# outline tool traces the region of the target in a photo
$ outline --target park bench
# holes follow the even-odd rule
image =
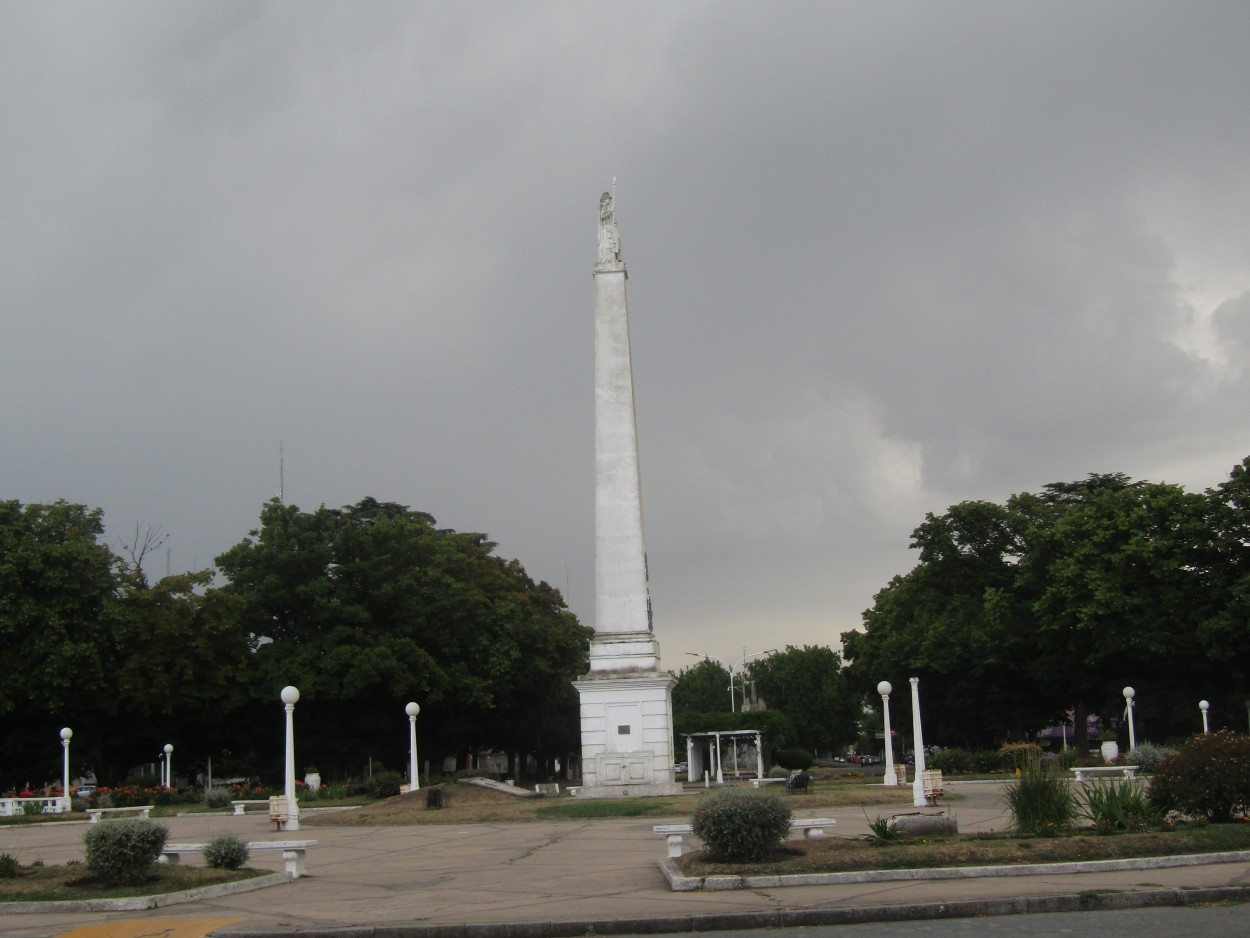
[[[87,809],[86,812],[90,818],[90,823],[95,824],[101,820],[103,815],[108,815],[135,812],[138,817],[147,819],[154,805],[141,805],[135,806],[104,808],[95,808]]]
[[[245,814],[247,806],[268,806],[271,802],[267,799],[257,799],[255,800],[232,800],[231,803],[233,810],[233,816],[241,816]]]
[[[1116,773],[1128,778],[1134,778],[1138,768],[1136,765],[1108,765],[1110,766],[1074,767],[1070,770],[1075,774],[1075,781],[1083,783],[1087,776],[1101,776]]]
[[[653,831],[666,837],[669,858],[677,858],[683,855],[684,835],[693,833],[692,825],[687,824],[654,825]],[[802,831],[805,838],[812,839],[824,836],[824,829],[836,825],[836,818],[800,818],[791,820],[790,827],[791,832]]]
[[[944,794],[944,786],[942,770],[925,770],[922,774],[922,783],[925,800],[931,805],[935,803],[937,798]]]
[[[769,777],[759,777],[751,780],[752,782],[752,787],[757,789],[765,785],[779,783],[788,783],[789,779],[787,778]]]
[[[316,839],[304,841],[264,841],[248,842],[246,846],[249,852],[267,850],[281,850],[286,874],[292,878],[306,877],[305,855],[308,848],[317,844]],[[174,865],[179,863],[183,854],[201,854],[204,850],[207,843],[169,843],[164,846],[159,862]]]

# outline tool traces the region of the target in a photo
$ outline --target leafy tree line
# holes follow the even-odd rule
[[[1200,727],[1197,700],[1210,699],[1217,724],[1243,727],[1250,690],[1245,653],[1250,635],[1250,457],[1234,468],[1227,481],[1198,495],[1171,484],[1133,481],[1123,474],[1091,475],[1083,481],[1045,485],[1041,492],[1015,494],[1002,503],[967,500],[925,520],[912,535],[920,560],[909,573],[894,577],[864,614],[864,630],[842,634],[850,684],[871,701],[877,681],[889,679],[902,694],[906,677],[919,676],[926,739],[950,745],[986,746],[1024,737],[1076,708],[1073,730],[1079,748],[1084,742],[1086,712],[1118,719],[1124,709],[1123,686],[1137,689],[1137,739],[1188,735]],[[892,708],[896,727],[910,722],[907,707]]]
[[[860,694],[849,684],[839,653],[825,646],[791,646],[747,663],[744,676],[735,676],[735,681],[754,689],[755,695],[768,709],[736,714],[727,709],[730,674],[719,662],[708,659],[679,672],[673,692],[674,724],[679,759],[685,751],[683,734],[750,728],[761,732],[768,752],[796,748],[815,753],[843,751],[859,734]]]
[[[216,560],[223,582],[214,586],[214,571],[168,576],[149,584],[138,551],[115,553],[102,543],[103,515],[82,505],[0,503],[0,636],[6,665],[0,672],[0,788],[59,776],[59,727],[73,727],[73,771],[90,765],[104,781],[118,780],[128,766],[154,761],[166,741],[175,744],[174,769],[201,767],[212,757],[216,776],[279,769],[285,720],[277,694],[288,683],[301,688],[295,717],[298,761],[334,776],[358,773],[371,757],[396,769],[407,764],[407,700],[419,701],[419,754],[424,762],[492,747],[549,761],[577,747],[579,733],[577,699],[570,682],[586,671],[590,629],[579,624],[556,589],[531,579],[518,562],[498,557],[486,536],[438,528],[430,515],[368,498],[353,506],[307,512],[274,500],[262,507],[259,527]]]

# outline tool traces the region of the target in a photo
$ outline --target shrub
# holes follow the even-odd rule
[[[1035,743],[1004,743],[998,751],[1001,764],[1010,769],[1023,771],[1028,765],[1041,759],[1041,748]]]
[[[0,879],[12,879],[17,878],[20,869],[20,865],[16,857],[6,852],[0,854]]]
[[[203,854],[207,867],[231,870],[241,869],[246,863],[249,855],[248,845],[233,834],[223,833],[212,838],[205,846]]]
[[[1076,815],[1076,803],[1067,778],[1062,769],[1051,760],[1043,760],[1040,755],[1023,762],[1020,778],[1007,787],[1005,798],[1012,817],[1012,828],[1018,836],[1054,836],[1070,825]]]
[[[1094,823],[1099,833],[1113,833],[1119,831],[1134,831],[1162,823],[1165,813],[1150,802],[1145,793],[1145,786],[1140,782],[1127,778],[1122,780],[1112,779],[1102,779],[1081,789],[1077,799],[1079,813]]]
[[[1250,806],[1250,737],[1223,729],[1215,733],[1194,736],[1175,753],[1158,764],[1151,778],[1148,790],[1150,801],[1163,810],[1176,810],[1193,817],[1203,817],[1214,822],[1227,822]]]
[[[377,798],[387,798],[400,794],[401,778],[397,772],[385,771],[375,773],[368,781],[367,790],[370,797]]]
[[[774,761],[785,768],[793,770],[805,770],[811,767],[814,761],[811,753],[802,749],[795,748],[779,750],[776,754]]]
[[[86,865],[93,876],[106,884],[125,885],[142,883],[149,875],[152,865],[160,855],[168,833],[167,828],[147,819],[127,818],[103,821],[91,827],[84,836]]]
[[[700,799],[692,815],[692,831],[702,842],[712,857],[729,862],[752,862],[761,860],[773,853],[788,836],[791,812],[782,797],[772,792],[726,789]]]
[[[344,800],[347,796],[347,786],[343,784],[322,785],[318,793],[320,797],[326,800]]]
[[[215,787],[206,792],[204,798],[205,802],[208,807],[216,809],[230,807],[231,803],[234,798],[234,794],[232,790],[228,788]]]
[[[1164,746],[1158,746],[1148,742],[1144,742],[1117,761],[1123,764],[1137,765],[1143,773],[1153,773],[1159,764],[1165,759],[1176,753],[1176,748]]]

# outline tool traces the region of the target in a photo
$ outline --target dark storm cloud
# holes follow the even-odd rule
[[[578,614],[592,614],[590,289],[596,202],[615,174],[630,292],[648,533],[659,638],[673,667],[686,649],[728,655],[747,645],[835,641],[891,575],[909,567],[908,534],[927,511],[1109,470],[1206,488],[1249,451],[1241,411],[1250,293],[1245,52],[1250,12],[1243,4],[749,3],[682,4],[122,3],[95,6],[16,3],[0,7],[0,169],[0,301],[8,337],[0,356],[4,496],[32,502],[63,497],[103,507],[115,535],[148,520],[170,531],[171,567],[202,566],[243,536],[278,485],[278,441],[285,445],[287,498],[306,508],[376,496],[432,512],[443,525],[486,531],[535,575],[567,589]]]

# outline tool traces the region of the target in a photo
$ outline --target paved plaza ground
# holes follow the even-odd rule
[[[833,910],[864,910],[871,918],[921,904],[937,914],[943,904],[971,911],[1002,911],[1004,901],[1100,893],[1141,897],[1173,891],[1223,887],[1250,888],[1250,864],[1231,863],[1169,869],[916,882],[763,888],[725,892],[673,893],[657,867],[666,845],[651,827],[667,819],[644,818],[395,826],[305,826],[298,836],[319,841],[308,853],[309,878],[276,887],[140,913],[45,913],[0,915],[0,934],[20,938],[61,935],[90,925],[92,938],[154,932],[125,932],[129,921],[147,922],[162,934],[267,935],[320,935],[353,928],[355,935],[504,936],[619,932],[623,926],[637,932],[677,931],[741,925],[782,912],[819,914]],[[27,864],[39,858],[53,865],[81,857],[85,824],[61,823],[0,828],[0,846]],[[961,797],[950,804],[964,831],[1003,830],[1008,824],[1000,783],[955,784],[947,789]],[[226,830],[248,840],[283,839],[261,814],[237,817],[199,815],[165,819],[172,840],[193,842]],[[836,836],[866,834],[870,817],[912,809],[905,803],[896,808],[819,808],[820,815],[837,817]],[[257,853],[252,865],[280,870],[281,858]],[[211,923],[194,932],[196,920]]]

